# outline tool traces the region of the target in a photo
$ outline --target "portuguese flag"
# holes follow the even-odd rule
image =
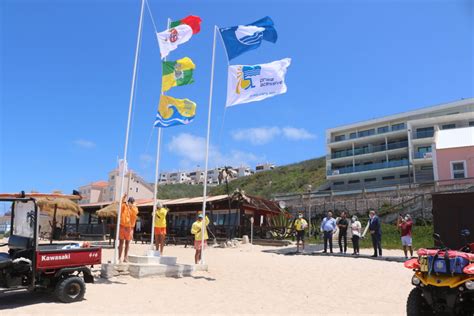
[[[195,68],[193,61],[189,57],[185,57],[176,61],[166,61],[162,62],[163,71],[162,82],[162,90],[163,92],[167,91],[173,87],[185,85],[190,84],[194,82],[193,76],[193,72]]]
[[[202,21],[200,17],[196,16],[188,16],[180,20],[171,22],[170,27],[170,28],[174,28],[180,25],[184,25],[183,24],[190,26],[194,34],[198,33],[200,30],[200,25],[201,21]]]

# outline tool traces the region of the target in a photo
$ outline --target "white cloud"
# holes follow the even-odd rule
[[[255,145],[260,145],[265,144],[273,140],[274,137],[279,135],[281,132],[280,128],[276,127],[261,127],[257,128],[253,128],[243,129],[237,130],[232,133],[233,140],[244,141],[249,141]]]
[[[186,133],[182,133],[172,137],[171,141],[168,145],[168,150],[178,156],[182,157],[181,164],[181,168],[189,168],[197,165],[198,164],[203,166],[205,161],[205,152],[206,140],[205,138]],[[221,153],[215,146],[211,145],[209,152],[209,167],[227,165],[237,166],[250,164],[251,162],[255,162],[264,159],[251,153],[237,150],[232,150],[228,153]]]
[[[278,127],[259,127],[257,128],[240,129],[232,132],[232,139],[239,141],[247,141],[254,145],[262,145],[270,142],[277,137],[281,136],[289,140],[304,140],[313,139],[317,136],[303,128],[287,127],[282,128]]]
[[[79,140],[75,140],[74,143],[75,145],[83,148],[90,149],[96,147],[96,144],[93,142],[88,140],[82,139],[77,139]]]
[[[282,129],[283,134],[287,139],[294,140],[302,140],[313,139],[317,136],[304,129],[302,128],[286,127]]]

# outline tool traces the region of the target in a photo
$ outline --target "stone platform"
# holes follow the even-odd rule
[[[122,275],[129,275],[136,278],[140,278],[150,276],[157,276],[181,278],[181,277],[192,276],[192,273],[196,271],[207,271],[208,269],[207,265],[177,264],[177,257],[161,256],[152,256],[128,255],[128,263],[114,264],[110,263],[102,264],[101,275],[104,278],[110,278]]]

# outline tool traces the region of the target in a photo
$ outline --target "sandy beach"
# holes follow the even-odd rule
[[[372,315],[405,315],[405,300],[412,286],[410,284],[411,272],[400,263],[350,258],[323,257],[319,256],[282,255],[268,252],[278,248],[246,245],[242,245],[238,248],[209,248],[206,254],[209,272],[196,272],[193,277],[178,278],[166,278],[156,277],[137,279],[125,275],[108,280],[97,278],[95,284],[87,284],[85,299],[81,302],[70,304],[58,303],[51,295],[38,293],[19,293],[0,296],[0,315],[47,315],[150,314],[254,314]],[[166,255],[177,256],[180,263],[193,263],[193,249],[182,246],[170,246],[165,249]],[[131,253],[143,254],[149,246],[140,244],[132,244]],[[103,249],[103,262],[112,259],[113,249]],[[401,255],[401,251],[386,251],[385,255]],[[99,271],[98,266],[95,272],[98,277]]]

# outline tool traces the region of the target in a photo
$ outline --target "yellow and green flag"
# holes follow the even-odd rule
[[[167,91],[173,87],[185,85],[190,84],[194,82],[193,75],[193,71],[195,68],[195,66],[191,59],[187,57],[185,57],[176,61],[164,61],[162,65],[163,65],[162,90],[163,92]]]

